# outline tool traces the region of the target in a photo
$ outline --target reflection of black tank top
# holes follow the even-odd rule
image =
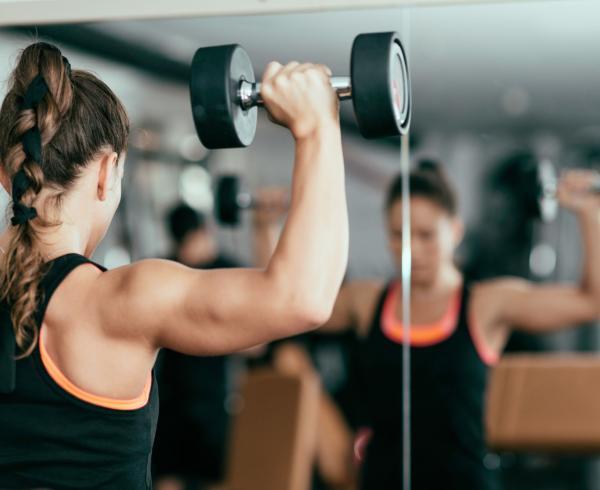
[[[202,357],[185,355],[168,349],[162,349],[156,366],[160,403],[160,414],[153,453],[153,469],[155,478],[165,475],[185,475],[190,478],[218,481],[223,478],[229,422],[229,415],[226,410],[226,400],[231,390],[228,381],[230,362],[230,356],[214,356]],[[196,265],[197,269],[216,269],[241,267],[239,263],[225,255],[218,255],[214,260]],[[170,260],[177,260],[174,255]]]
[[[413,490],[488,490],[494,488],[494,475],[484,467],[485,447],[483,425],[484,394],[486,389],[487,367],[480,358],[470,334],[467,323],[469,288],[464,287],[458,322],[451,336],[433,345],[411,348],[412,486]],[[365,490],[401,490],[402,484],[402,345],[389,339],[382,331],[382,310],[390,289],[389,285],[381,295],[370,331],[361,353],[361,377],[364,385],[363,402],[366,406],[368,419],[373,430],[373,436],[368,446],[361,487]]]
[[[145,490],[151,488],[149,468],[157,415],[158,401],[156,385],[152,382],[147,403],[140,408],[128,410],[107,408],[85,401],[64,390],[45,369],[39,342],[32,354],[13,363],[14,377],[8,382],[4,377],[0,399],[0,488],[50,488],[58,490],[86,489]],[[56,288],[74,268],[91,262],[81,255],[69,254],[52,261],[41,285],[44,299],[38,309],[37,320],[40,325],[47,306]],[[14,357],[7,357],[7,340],[11,338],[14,346],[14,336],[7,306],[0,304],[0,336],[4,347],[2,365],[7,366]]]

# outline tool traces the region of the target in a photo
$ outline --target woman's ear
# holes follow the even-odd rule
[[[98,182],[97,193],[99,200],[104,201],[108,198],[109,192],[114,185],[114,181],[118,176],[119,169],[117,165],[118,161],[118,155],[114,152],[108,152],[103,154],[99,160],[98,175]]]
[[[453,225],[452,227],[455,246],[458,246],[462,241],[464,237],[465,232],[465,228],[463,220],[456,216],[453,220]]]

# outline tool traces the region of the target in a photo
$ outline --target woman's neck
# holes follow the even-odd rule
[[[443,295],[455,290],[461,285],[463,278],[459,270],[453,264],[442,268],[434,280],[427,284],[411,284],[411,297],[412,301],[418,302],[422,300],[427,301],[433,296]]]
[[[89,257],[93,254],[94,249],[89,238],[90,234],[89,232],[73,224],[63,224],[56,227],[50,227],[44,230],[38,230],[38,235],[39,239],[38,244],[39,250],[46,261],[68,253],[77,253]],[[5,232],[0,235],[0,253],[4,254],[8,249],[15,232],[9,227]]]

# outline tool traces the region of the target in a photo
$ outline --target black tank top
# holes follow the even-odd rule
[[[0,389],[0,489],[47,488],[58,490],[84,489],[109,489],[146,490],[151,488],[150,469],[151,453],[158,413],[158,397],[153,375],[147,403],[139,408],[124,410],[108,408],[82,400],[61,387],[48,372],[42,360],[39,342],[32,354],[15,362],[14,355],[6,355],[16,350],[13,331],[7,306],[0,304],[0,355],[4,356],[0,361],[3,371]],[[41,285],[43,296],[35,319],[40,326],[52,294],[67,275],[78,266],[92,262],[78,254],[69,254],[51,261]]]
[[[484,396],[488,370],[478,353],[469,331],[467,322],[469,297],[469,288],[464,286],[457,326],[447,338],[427,347],[411,347],[411,394],[412,490],[489,490],[495,488],[495,475],[484,466],[485,448],[483,425]],[[360,487],[367,490],[400,490],[402,486],[402,345],[389,339],[382,330],[382,312],[391,284],[381,294],[369,335],[360,353],[361,374],[367,419],[374,432],[368,447]]]

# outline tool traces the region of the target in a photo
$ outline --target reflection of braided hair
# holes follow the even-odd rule
[[[442,166],[434,160],[424,159],[419,162],[414,170],[410,172],[409,183],[411,196],[419,196],[427,198],[437,204],[451,215],[456,215],[458,206],[456,192],[445,173]],[[398,175],[392,182],[387,194],[386,203],[386,209],[390,209],[398,200],[402,199],[402,176]]]
[[[70,65],[56,46],[41,42],[30,45],[22,52],[9,84],[9,89],[0,109],[0,164],[12,183],[12,219],[13,231],[10,244],[0,264],[0,298],[10,306],[16,341],[23,355],[28,355],[36,345],[39,332],[35,316],[39,299],[39,285],[45,271],[43,265],[45,261],[37,247],[40,232],[43,228],[60,225],[48,217],[48,205],[59,206],[65,193],[77,178],[80,169],[101,150],[111,148],[120,155],[126,148],[129,125],[124,108],[109,88],[94,75],[80,70],[71,72]]]

